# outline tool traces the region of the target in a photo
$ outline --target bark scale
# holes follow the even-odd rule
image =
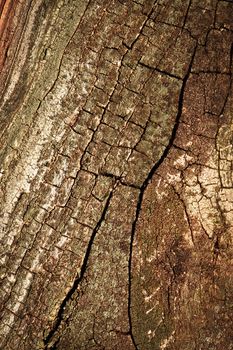
[[[1,73],[0,130],[0,197],[1,276],[0,303],[0,348],[6,350],[85,349],[212,350],[233,349],[232,327],[233,309],[232,224],[233,220],[232,147],[233,134],[232,107],[233,1],[201,0],[182,1],[158,0],[119,1],[95,0],[27,0],[23,1],[6,0],[0,2],[0,69]]]

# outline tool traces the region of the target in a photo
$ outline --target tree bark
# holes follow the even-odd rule
[[[1,73],[0,130],[0,197],[1,276],[0,301],[0,348],[6,350],[82,350],[86,349],[159,350],[233,350],[233,245],[233,186],[232,182],[233,112],[232,76],[233,68],[233,2],[229,0],[156,0],[24,0],[1,0],[0,5],[0,69]]]

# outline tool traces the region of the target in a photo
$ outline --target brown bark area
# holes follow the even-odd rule
[[[202,0],[181,1],[153,0],[100,1],[96,0],[12,1],[5,0],[0,3],[0,62],[2,98],[0,102],[1,147],[0,152],[0,237],[1,241],[0,336],[0,348],[6,350],[138,349],[163,350],[233,349],[232,327],[233,313],[232,217],[233,209],[232,147],[233,131],[232,109],[233,31],[233,5],[232,1]]]

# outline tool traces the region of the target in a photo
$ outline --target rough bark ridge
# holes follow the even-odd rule
[[[122,1],[108,0],[1,0],[0,5],[0,69],[1,73],[0,130],[1,137],[0,160],[0,223],[1,253],[0,348],[6,350],[70,350],[74,349],[171,350],[233,350],[233,267],[232,263],[233,181],[232,175],[233,113],[232,109],[233,31],[233,1],[201,0],[128,0]]]

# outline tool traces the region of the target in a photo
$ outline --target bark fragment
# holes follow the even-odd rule
[[[233,4],[229,1],[142,1],[46,0],[20,2],[7,0],[0,3],[1,71],[1,102],[0,197],[1,276],[0,303],[0,347],[5,350],[58,349],[232,349],[231,323],[233,318],[232,311],[232,181],[232,71],[233,67],[232,22]]]

